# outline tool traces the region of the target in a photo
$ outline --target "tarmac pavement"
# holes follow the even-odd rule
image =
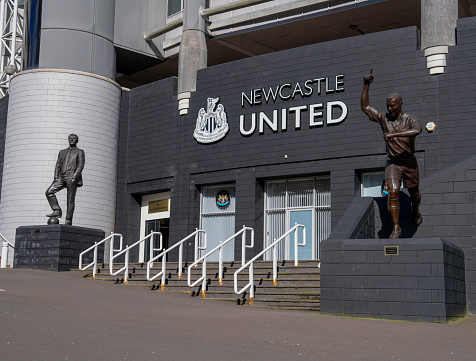
[[[348,318],[323,315],[314,312],[281,310],[240,306],[229,302],[206,300],[180,293],[153,291],[146,287],[110,283],[83,277],[81,272],[58,272],[18,269],[0,269],[0,361],[43,360],[241,360],[416,360],[421,361],[476,360],[476,316],[470,316],[451,323],[424,323]]]

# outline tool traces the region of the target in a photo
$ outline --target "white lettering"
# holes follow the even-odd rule
[[[272,122],[264,112],[260,112],[259,117],[259,133],[262,134],[264,133],[264,123],[266,123],[270,129],[274,132],[278,132],[278,110],[274,110],[273,113],[273,120]]]
[[[253,93],[251,90],[250,97],[249,99],[246,94],[244,93],[246,92],[242,92],[242,100],[241,102],[243,108],[244,106],[244,102],[245,98],[246,100],[249,104],[249,105],[253,105],[252,104],[251,98],[253,97]]]
[[[329,86],[329,78],[327,77],[325,78],[326,88],[326,93],[332,93],[336,90],[333,89],[330,89]]]
[[[273,92],[273,88],[271,87],[270,86],[268,94],[264,88],[262,89],[263,93],[266,102],[267,104],[270,98],[270,95],[274,102],[275,102],[277,98],[278,94],[279,86],[276,87],[276,92]]]
[[[291,84],[287,83],[285,84],[280,86],[279,93],[280,98],[283,100],[287,100],[291,98],[291,94],[290,93],[287,97],[283,96],[282,91],[284,88],[291,88]]]
[[[281,127],[282,131],[286,131],[287,129],[287,109],[285,108],[283,109],[281,109]]]
[[[304,95],[300,85],[299,82],[297,82],[294,89],[292,96],[293,100],[295,96],[298,92],[303,98],[304,96]]]
[[[261,93],[260,95],[261,89],[257,89],[253,90],[253,92],[254,96],[253,97],[253,105],[258,105],[262,103],[261,98]]]
[[[327,103],[327,120],[326,125],[333,124],[338,124],[344,121],[346,118],[348,111],[346,104],[341,101],[333,101]],[[338,107],[340,108],[342,112],[339,118],[333,119],[333,107]]]
[[[245,124],[245,117],[244,115],[240,115],[240,133],[245,136],[252,135],[254,132],[256,128],[256,114],[254,113],[252,113],[251,122],[251,126],[249,130],[247,132],[244,128]]]
[[[311,96],[313,92],[312,83],[314,82],[311,80],[306,80],[305,84],[304,85],[305,89],[309,91],[303,94],[306,96]]]
[[[344,75],[337,75],[336,78],[336,92],[340,91],[344,91],[345,90],[343,86],[344,84]],[[342,85],[342,87],[341,88],[338,86]],[[342,80],[339,79],[343,78],[342,79]]]
[[[324,82],[326,78],[318,78],[313,80],[315,81],[313,82],[317,82],[317,90],[319,96],[321,93],[321,83],[323,80]]]
[[[296,129],[300,129],[301,127],[301,110],[306,110],[307,108],[307,106],[300,106],[296,107],[293,107],[289,108],[289,112],[296,112],[295,123],[295,127]]]
[[[317,117],[321,117],[323,116],[323,112],[321,111],[316,111],[316,109],[321,109],[323,108],[323,104],[321,103],[317,103],[319,104],[313,104],[309,106],[310,116],[310,127],[317,126],[322,126],[323,124],[323,120],[316,121],[315,118]]]

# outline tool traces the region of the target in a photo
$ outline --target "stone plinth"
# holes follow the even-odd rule
[[[464,253],[459,247],[439,238],[416,238],[414,239],[360,239],[326,240],[321,243],[321,312],[338,315],[417,321],[444,322],[466,314],[465,271]]]
[[[66,225],[54,225],[24,226],[16,228],[14,268],[26,268],[59,271],[68,271],[74,268],[78,268],[79,260],[79,254],[91,246],[105,238],[105,233],[103,230]],[[87,259],[83,259],[83,264],[91,263],[93,254],[94,253],[90,252]],[[103,260],[103,249],[98,250],[98,262]]]

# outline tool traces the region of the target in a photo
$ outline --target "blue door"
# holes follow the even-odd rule
[[[306,245],[303,247],[298,246],[298,260],[309,260],[313,259],[313,236],[312,238],[313,230],[313,213],[312,209],[308,210],[289,210],[289,218],[290,222],[289,227],[290,228],[294,227],[295,223],[300,224],[305,226],[306,230]],[[295,259],[294,248],[294,236],[292,233],[289,238],[290,239],[289,246],[289,251],[290,259],[293,260]],[[298,228],[298,240],[299,244],[303,244],[303,233],[302,228]]]

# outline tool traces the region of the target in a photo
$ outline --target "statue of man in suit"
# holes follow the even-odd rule
[[[77,187],[83,186],[81,174],[85,163],[85,155],[83,150],[77,148],[78,138],[77,134],[69,134],[68,139],[69,147],[60,151],[58,157],[55,168],[54,176],[54,180],[45,193],[53,213],[46,215],[49,217],[60,218],[62,215],[62,211],[58,203],[55,193],[65,188],[67,189],[67,210],[65,224],[71,225],[75,206],[75,198]]]

